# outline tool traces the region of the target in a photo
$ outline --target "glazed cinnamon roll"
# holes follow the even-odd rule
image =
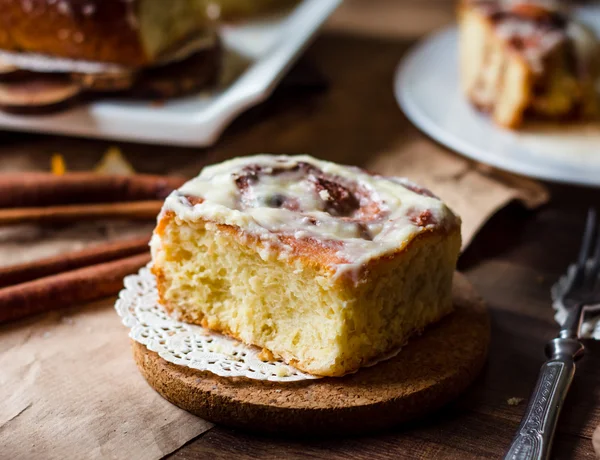
[[[171,313],[186,322],[195,323],[264,349],[273,355],[313,375],[341,376],[399,348],[409,337],[450,312],[452,277],[460,247],[460,221],[447,206],[430,192],[404,179],[371,174],[363,170],[318,160],[308,156],[281,156],[260,155],[235,159],[205,168],[201,173],[167,198],[152,240],[153,270],[157,280],[160,302]]]
[[[600,52],[595,34],[569,16],[569,12],[549,0],[464,0],[459,9],[461,83],[464,91],[471,102],[478,108],[491,114],[493,120],[500,125],[511,128],[516,128],[529,118],[554,119],[583,119],[596,117],[598,113],[598,99],[595,89],[595,82],[599,74],[599,62]]]

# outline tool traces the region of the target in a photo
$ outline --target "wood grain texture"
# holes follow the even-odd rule
[[[384,429],[431,412],[456,397],[475,379],[484,363],[489,341],[489,323],[486,308],[471,286],[461,275],[457,273],[453,287],[454,312],[439,323],[427,329],[423,335],[412,339],[396,357],[342,378],[329,378],[284,384],[258,381],[244,378],[230,379],[166,362],[156,354],[137,342],[133,342],[134,356],[139,369],[151,386],[169,401],[209,421],[258,432],[295,435],[336,434],[362,434]]]

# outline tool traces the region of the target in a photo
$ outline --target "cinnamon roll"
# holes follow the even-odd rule
[[[153,263],[161,303],[167,311],[184,321],[226,334],[263,349],[304,371],[322,376],[341,376],[396,350],[413,335],[452,311],[451,285],[460,245],[460,219],[439,199],[429,191],[405,179],[372,174],[360,169],[318,160],[309,156],[282,156],[259,155],[239,158],[205,168],[199,175],[166,198],[151,244]]]
[[[598,99],[595,89],[595,83],[599,73],[598,61],[600,57],[597,40],[593,32],[570,17],[567,11],[548,0],[464,0],[459,8],[459,29],[461,84],[469,100],[478,108],[491,114],[493,120],[499,125],[510,128],[517,128],[528,118],[551,119],[589,119],[598,115]]]

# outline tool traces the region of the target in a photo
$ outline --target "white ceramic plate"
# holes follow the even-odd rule
[[[552,126],[546,125],[531,126],[522,131],[514,132],[498,128],[484,115],[475,110],[468,104],[460,90],[458,75],[457,29],[453,27],[430,36],[410,51],[398,68],[395,77],[395,93],[400,106],[415,125],[435,140],[463,155],[498,168],[537,178],[560,182],[600,187],[600,124]]]
[[[227,53],[227,67],[234,67],[232,56],[236,56],[236,67],[241,59],[247,63],[239,76],[223,89],[169,101],[160,107],[148,102],[106,99],[56,114],[43,116],[15,115],[0,113],[0,127],[13,130],[50,133],[150,143],[190,146],[207,146],[213,144],[232,120],[242,112],[268,98],[287,71],[307,46],[314,35],[342,0],[305,0],[287,14],[267,19],[222,27],[222,37]]]

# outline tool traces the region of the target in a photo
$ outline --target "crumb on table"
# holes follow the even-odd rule
[[[524,398],[518,397],[512,397],[507,399],[507,404],[511,406],[516,406],[520,404],[524,401]]]
[[[277,377],[287,377],[291,374],[290,373],[286,368],[282,367],[281,367],[277,369],[276,372]]]
[[[275,361],[275,358],[271,351],[267,349],[263,348],[259,354],[257,356],[261,361],[266,362]]]

